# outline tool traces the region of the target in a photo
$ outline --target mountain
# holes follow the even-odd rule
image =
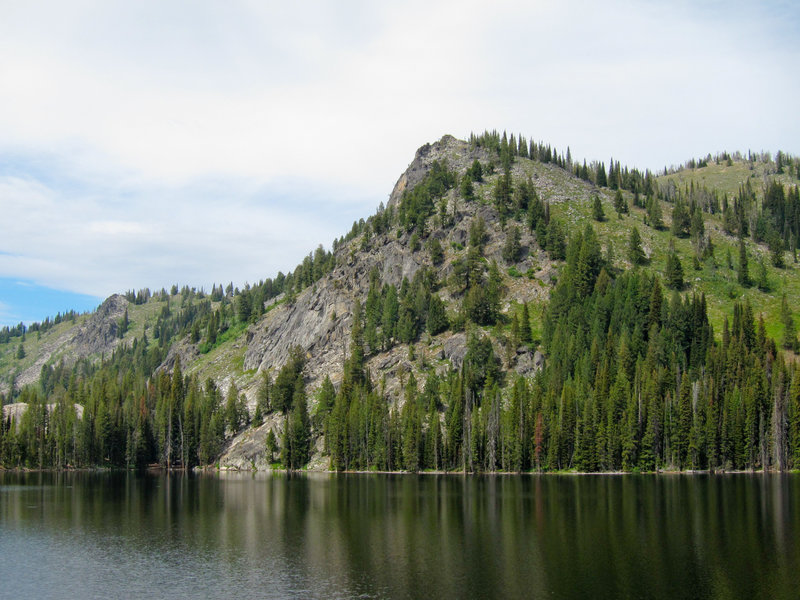
[[[795,249],[800,230],[799,161],[791,156],[719,154],[658,174],[622,167],[618,162],[582,164],[548,146],[492,132],[461,141],[449,136],[421,147],[394,187],[387,203],[324,251],[321,246],[292,271],[241,289],[215,285],[210,293],[187,288],[114,295],[90,315],[71,315],[0,333],[0,382],[4,403],[2,465],[218,465],[223,468],[268,468],[274,461],[293,468],[524,470],[532,469],[783,468],[800,464],[800,381],[795,366],[797,304],[800,282]]]

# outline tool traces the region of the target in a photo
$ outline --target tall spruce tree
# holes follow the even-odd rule
[[[665,270],[665,279],[668,286],[669,287],[676,290],[682,290],[684,285],[683,270],[681,262],[676,252],[673,250],[668,255]]]
[[[739,238],[739,261],[737,267],[737,282],[744,287],[749,287],[752,283],[749,272],[748,263],[748,257],[744,239],[741,235]]]
[[[594,194],[592,198],[592,215],[594,220],[601,222],[605,220],[605,216],[601,200],[598,194]]]
[[[630,233],[628,243],[628,258],[632,265],[636,266],[645,264],[647,260],[646,256],[642,247],[642,239],[637,227],[634,226]]]

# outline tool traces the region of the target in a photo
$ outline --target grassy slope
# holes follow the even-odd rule
[[[644,210],[634,208],[631,214],[618,219],[612,208],[610,194],[606,194],[604,205],[608,220],[595,226],[603,237],[613,240],[617,265],[628,265],[625,256],[629,231],[635,225],[639,230],[651,261],[647,267],[663,274],[669,242],[672,237],[683,265],[687,292],[705,293],[708,302],[709,316],[717,335],[721,334],[724,315],[732,315],[734,301],[749,300],[756,316],[763,315],[768,334],[777,339],[783,334],[783,326],[780,320],[781,295],[786,294],[796,321],[800,316],[800,307],[796,301],[800,296],[800,266],[792,261],[790,253],[786,252],[786,269],[772,268],[769,252],[765,245],[758,245],[748,240],[747,245],[751,278],[755,278],[759,257],[766,263],[770,290],[764,293],[756,287],[744,288],[737,283],[738,239],[724,233],[720,215],[706,215],[706,231],[710,234],[715,250],[715,260],[702,263],[699,272],[692,267],[693,250],[691,240],[673,238],[668,230],[658,232],[644,224]],[[739,163],[728,169],[716,165],[668,176],[664,179],[682,178],[682,182],[710,182],[724,190],[738,190],[740,178],[748,166],[744,163]],[[662,211],[668,227],[672,206],[662,202]],[[582,212],[585,218],[589,218],[590,205],[584,203]],[[733,268],[728,268],[727,254],[731,255]]]
[[[81,326],[90,318],[91,314],[84,314],[77,317],[74,323],[70,321],[62,322],[41,334],[37,332],[28,333],[23,344],[26,357],[21,360],[16,358],[17,350],[20,343],[20,338],[13,338],[6,344],[0,344],[0,373],[9,374],[21,372],[32,365],[45,347],[54,345],[63,335],[66,341],[72,336],[70,330]],[[147,303],[140,305],[129,304],[128,309],[130,326],[124,338],[129,343],[135,338],[141,339],[146,329],[150,345],[158,342],[153,339],[152,331],[162,309],[166,304],[166,300],[151,298]],[[55,351],[48,364],[55,364],[64,356],[70,352],[67,348]],[[170,298],[170,305],[175,309],[180,307],[182,298],[180,294]]]
[[[764,186],[765,178],[773,179],[777,178],[783,185],[796,185],[799,181],[786,174],[778,175],[774,173],[774,163],[752,162],[745,160],[739,160],[729,166],[724,160],[719,163],[709,162],[707,167],[691,169],[686,168],[667,175],[663,175],[658,178],[660,184],[674,183],[678,187],[682,189],[693,182],[695,186],[705,187],[711,190],[715,189],[732,197],[736,195],[740,186],[749,179],[754,190],[759,194]]]
[[[711,230],[712,240],[716,248],[715,253],[717,268],[706,265],[696,276],[694,270],[686,271],[691,262],[685,260],[684,267],[685,273],[699,277],[700,281],[690,282],[698,289],[706,293],[716,332],[721,331],[722,314],[730,314],[734,299],[749,299],[756,315],[763,315],[768,333],[778,340],[784,331],[780,319],[781,296],[785,293],[796,323],[800,317],[800,265],[794,262],[790,252],[785,253],[786,269],[779,269],[772,267],[768,248],[764,245],[757,245],[748,239],[749,266],[751,277],[756,278],[757,258],[762,256],[767,268],[770,289],[765,294],[754,287],[745,289],[737,284],[735,267],[738,261],[738,243],[736,238],[724,234],[720,215],[706,215],[706,230]],[[686,169],[659,178],[659,183],[673,182],[677,185],[685,186],[690,184],[720,191],[733,197],[748,178],[760,202],[767,180],[776,178],[785,186],[799,184],[798,180],[786,174],[778,175],[774,173],[774,163],[751,162],[746,161],[734,161],[730,167],[723,161],[719,165],[711,161],[706,168]],[[682,240],[686,256],[691,258],[691,244],[689,240]],[[726,255],[730,251],[735,269],[727,269]]]
[[[11,339],[8,343],[0,344],[0,373],[7,374],[15,374],[24,370],[34,364],[43,346],[53,343],[72,328],[81,325],[88,319],[88,315],[81,315],[76,317],[75,322],[64,321],[53,327],[43,334],[36,332],[27,334],[23,345],[25,356],[22,360],[15,358],[22,338],[16,337]]]
[[[768,272],[769,292],[762,292],[756,287],[744,288],[737,283],[738,239],[725,234],[720,215],[705,215],[706,232],[710,234],[715,250],[715,259],[701,264],[701,271],[693,268],[693,252],[691,240],[674,238],[669,231],[672,204],[661,202],[666,229],[658,231],[644,224],[645,210],[633,207],[630,214],[618,218],[613,207],[613,191],[606,189],[598,190],[607,220],[598,223],[591,218],[591,189],[567,172],[551,166],[518,158],[514,170],[545,184],[544,190],[540,190],[541,198],[551,202],[551,215],[565,223],[568,232],[578,231],[591,220],[605,250],[610,240],[616,268],[631,268],[626,256],[629,233],[634,226],[638,228],[650,263],[640,268],[663,274],[671,237],[682,262],[686,284],[684,293],[705,293],[711,322],[717,337],[721,336],[724,316],[731,318],[734,302],[748,299],[756,316],[763,315],[768,334],[779,341],[783,333],[780,312],[782,294],[786,295],[796,323],[800,322],[800,265],[794,263],[790,252],[785,253],[786,269],[772,268],[769,252],[765,245],[757,245],[748,239],[749,269],[752,280],[756,278],[759,257],[763,257]],[[749,176],[753,178],[752,187],[761,198],[765,176],[775,177],[768,165],[739,161],[731,165],[710,163],[708,167],[683,170],[658,178],[659,185],[672,181],[681,186],[693,184],[711,189],[715,188],[732,196]],[[488,178],[480,192],[488,203],[494,181],[499,175]],[[540,331],[541,307],[531,307],[534,332]],[[786,185],[796,185],[799,181],[782,174],[778,179]],[[733,268],[727,267],[727,254],[730,250]],[[625,192],[628,203],[632,206],[632,194]]]

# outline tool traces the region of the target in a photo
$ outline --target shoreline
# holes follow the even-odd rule
[[[212,466],[185,468],[169,468],[157,465],[149,465],[142,469],[129,469],[122,467],[96,467],[39,468],[16,467],[11,468],[0,466],[0,474],[5,473],[25,474],[46,473],[160,473],[234,474],[256,473],[311,474],[381,475],[415,475],[419,476],[438,475],[460,476],[464,477],[477,476],[499,476],[503,477],[526,476],[618,476],[641,475],[671,476],[688,475],[764,475],[800,473],[798,469],[782,471],[773,469],[745,470],[673,470],[665,469],[653,471],[600,471],[596,472],[574,471],[526,471],[518,472],[496,471],[484,471],[469,472],[461,471],[427,470],[423,471],[355,470],[304,469],[294,470],[280,468],[256,469],[221,468]]]

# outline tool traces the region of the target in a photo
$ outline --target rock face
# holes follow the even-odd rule
[[[275,413],[266,422],[259,427],[248,429],[234,439],[220,458],[219,463],[219,468],[225,470],[266,470],[270,468],[270,464],[266,449],[266,439],[271,428],[274,432],[277,440],[281,440],[283,428],[283,418]]]
[[[488,154],[480,148],[471,149],[469,145],[449,135],[445,135],[437,142],[425,144],[418,149],[412,162],[396,183],[390,196],[388,206],[396,206],[405,190],[413,188],[424,178],[435,160],[445,160],[451,169],[462,172],[476,159],[484,161],[488,159]]]
[[[27,403],[19,402],[2,406],[2,418],[5,420],[9,420],[13,423],[19,423],[29,406]],[[74,408],[78,419],[82,419],[84,411],[83,405],[75,404]],[[52,414],[55,410],[57,405],[54,403],[50,403],[46,405],[48,414]]]
[[[337,266],[331,273],[296,297],[293,303],[278,305],[249,330],[251,336],[244,358],[244,370],[276,370],[284,364],[292,347],[299,346],[307,356],[306,379],[312,391],[327,373],[334,383],[338,383],[348,348],[354,302],[357,298],[363,303],[368,292],[370,273],[376,269],[381,284],[391,284],[399,288],[405,278],[410,281],[422,266],[433,267],[428,252],[423,249],[412,251],[409,246],[410,233],[393,231],[372,237],[363,247],[359,237],[336,251]],[[502,249],[506,235],[500,226],[498,213],[491,203],[479,202],[464,203],[455,190],[451,190],[446,196],[448,214],[453,216],[453,227],[433,230],[430,235],[439,239],[445,251],[445,260],[435,268],[438,279],[444,282],[452,271],[453,248],[467,246],[469,228],[474,218],[482,218],[487,225],[487,241],[484,253],[488,260],[502,263]],[[449,168],[461,174],[477,159],[487,164],[492,158],[483,148],[475,148],[450,136],[444,136],[440,141],[420,147],[409,167],[397,181],[389,201],[389,207],[397,206],[405,191],[422,181],[436,159],[446,161]],[[522,273],[535,265],[547,265],[548,261],[529,232],[523,231],[521,241],[524,253],[517,267]],[[465,334],[456,334],[447,338],[442,356],[455,368],[460,368],[466,349]],[[525,301],[546,296],[546,288],[525,282],[508,286],[506,301]],[[388,366],[382,362],[400,360],[392,354],[374,356],[375,364],[370,364],[373,374],[384,374]],[[439,292],[448,300],[447,289]]]
[[[524,376],[532,375],[542,369],[544,365],[544,357],[539,351],[533,352],[527,348],[518,348],[515,355],[513,368],[515,372]]]
[[[344,350],[343,346],[350,328],[352,301],[348,294],[338,291],[331,281],[318,287],[317,293],[307,290],[298,296],[291,305],[281,305],[270,311],[263,320],[251,329],[252,337],[245,352],[244,370],[256,369],[261,370],[278,369],[285,363],[292,348],[297,345],[305,352],[308,360],[307,371],[312,379],[317,379],[317,373],[341,371]]]
[[[66,366],[72,365],[79,359],[111,353],[122,341],[118,335],[119,321],[123,318],[125,311],[129,304],[125,297],[115,294],[106,299],[101,305],[83,324],[75,326],[48,344],[43,344],[35,362],[18,376],[15,382],[17,388],[36,382],[40,375],[42,366],[64,359]]]
[[[245,354],[244,369],[276,369],[284,364],[292,347],[299,346],[306,354],[308,360],[306,370],[308,381],[314,386],[328,373],[335,384],[340,376],[349,340],[354,302],[357,298],[363,303],[369,288],[369,276],[372,269],[377,269],[381,283],[400,286],[404,278],[412,279],[419,268],[430,263],[422,253],[409,251],[406,235],[398,239],[386,235],[373,238],[368,249],[350,257],[348,247],[337,252],[338,266],[328,275],[295,298],[293,304],[281,304],[269,312],[260,322],[250,329],[252,336]]]
[[[79,357],[84,357],[113,350],[121,340],[118,336],[119,328],[119,322],[123,317],[125,311],[129,304],[128,300],[121,295],[115,294],[106,299],[85,324],[78,329],[71,341],[75,352]]]
[[[455,369],[460,369],[463,364],[467,349],[466,346],[466,335],[463,333],[457,333],[449,338],[444,344],[443,349],[444,358],[447,358]]]
[[[188,339],[184,339],[172,344],[163,362],[159,368],[171,373],[174,369],[176,363],[179,359],[182,369],[189,365],[198,358],[199,354],[198,348],[196,344],[192,344]]]

